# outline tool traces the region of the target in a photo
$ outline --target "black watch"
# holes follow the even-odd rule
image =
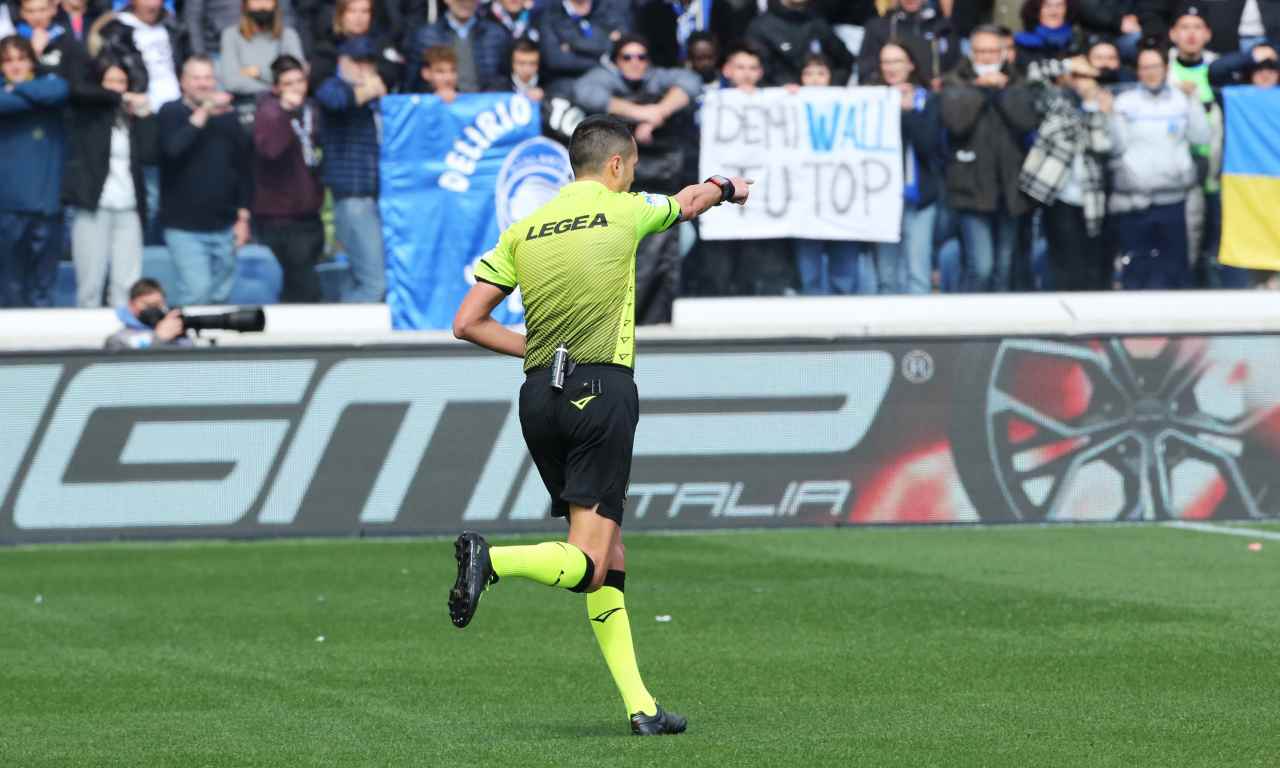
[[[730,202],[736,197],[736,189],[732,180],[726,177],[719,175],[713,175],[707,179],[705,183],[711,183],[720,188],[722,197],[721,202]]]

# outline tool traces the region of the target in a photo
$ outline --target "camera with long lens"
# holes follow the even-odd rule
[[[265,327],[265,312],[261,306],[242,308],[233,311],[220,313],[192,314],[179,312],[184,331],[223,330],[242,332],[262,332]],[[153,328],[165,317],[167,311],[156,307],[148,307],[139,313],[138,318],[143,324]]]

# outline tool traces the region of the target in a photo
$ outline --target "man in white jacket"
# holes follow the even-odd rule
[[[1141,50],[1138,60],[1138,86],[1116,97],[1112,122],[1114,154],[1112,162],[1113,189],[1108,208],[1123,257],[1122,283],[1126,289],[1169,289],[1190,287],[1186,214],[1186,201],[1189,191],[1199,183],[1192,145],[1208,143],[1211,129],[1200,103],[1167,83],[1168,53],[1162,49]]]

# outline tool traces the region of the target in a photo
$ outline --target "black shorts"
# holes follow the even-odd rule
[[[563,392],[551,389],[549,369],[543,368],[529,372],[520,392],[519,414],[524,437],[538,471],[552,499],[552,517],[567,517],[570,504],[588,507],[599,505],[599,514],[621,524],[630,474],[634,435],[639,415],[638,394],[630,368],[613,365],[578,365],[572,374],[566,377]]]

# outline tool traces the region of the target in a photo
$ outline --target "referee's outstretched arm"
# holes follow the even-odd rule
[[[744,205],[749,195],[749,187],[754,181],[740,177],[727,178],[722,176],[714,176],[706,181],[685,187],[673,197],[681,206],[681,221],[690,221],[723,202],[731,202]]]

